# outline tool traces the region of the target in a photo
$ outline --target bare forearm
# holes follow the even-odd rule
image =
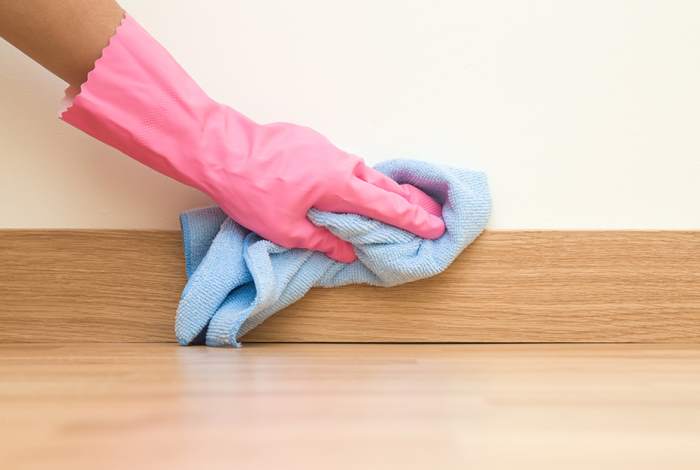
[[[0,0],[0,35],[9,42],[47,69],[73,86],[78,86],[85,81],[87,75],[122,19],[123,11],[114,0]]]

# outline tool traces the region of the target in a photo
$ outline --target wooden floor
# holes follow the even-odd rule
[[[169,344],[0,344],[0,469],[124,469],[135,468],[192,469],[384,469],[524,469],[700,469],[700,345],[381,345],[257,344],[238,349],[183,348]]]

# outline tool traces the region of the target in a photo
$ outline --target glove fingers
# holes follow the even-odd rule
[[[335,261],[346,263],[351,263],[357,259],[356,255],[351,244],[335,236],[326,228],[316,226],[307,219],[304,219],[298,229],[295,246],[297,248],[302,248],[322,252]]]
[[[431,214],[436,216],[441,217],[442,213],[442,205],[420,189],[410,184],[402,184],[401,186],[407,193],[406,200],[421,207]]]
[[[350,185],[350,193],[344,198],[349,202],[348,207],[338,209],[366,216],[403,229],[423,238],[432,239],[439,238],[445,231],[444,221],[438,216],[431,214],[419,205],[411,202],[404,197],[391,191],[387,191],[361,179],[355,178]]]
[[[404,187],[391,178],[363,163],[354,169],[354,173],[356,177],[364,181],[387,191],[406,197],[408,197],[408,194]]]
[[[428,195],[418,188],[409,184],[400,184],[391,178],[376,170],[363,164],[355,168],[355,173],[358,178],[382,189],[402,196],[410,202],[419,205],[433,215],[440,216],[442,212],[442,208],[440,204],[434,200]]]

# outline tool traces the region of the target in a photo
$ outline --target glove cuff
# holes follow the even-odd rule
[[[235,158],[239,154],[247,152],[246,139],[240,140],[238,136],[255,124],[235,111],[210,99],[164,48],[129,15],[125,16],[76,95],[74,89],[68,89],[66,95],[67,107],[59,116],[64,121],[154,169],[181,182],[208,192],[207,169],[214,165],[221,167],[223,159]]]

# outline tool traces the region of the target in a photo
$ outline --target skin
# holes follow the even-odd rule
[[[114,0],[0,0],[0,36],[54,74],[73,86],[78,87],[82,84],[122,19],[124,11]]]

